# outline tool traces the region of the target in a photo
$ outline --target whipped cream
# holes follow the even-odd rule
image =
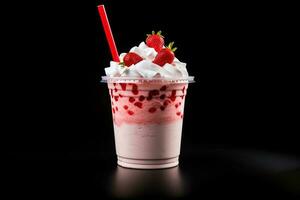
[[[180,62],[176,57],[171,65],[167,63],[162,67],[156,64],[152,63],[157,53],[153,48],[149,47],[143,42],[138,46],[133,47],[129,52],[134,52],[140,56],[144,59],[136,64],[129,67],[123,66],[117,62],[111,61],[110,63],[110,67],[105,68],[105,72],[108,77],[133,77],[154,78],[184,78],[188,77],[188,73],[186,67],[186,63]],[[123,62],[123,59],[126,53],[122,53],[120,56],[120,61]]]

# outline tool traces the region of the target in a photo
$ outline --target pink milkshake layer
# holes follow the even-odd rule
[[[145,169],[166,168],[178,165],[178,159],[180,152],[181,135],[183,118],[185,97],[188,85],[187,83],[145,83],[141,82],[133,83],[115,83],[109,82],[108,86],[111,98],[117,157],[118,155],[118,164],[124,167]]]

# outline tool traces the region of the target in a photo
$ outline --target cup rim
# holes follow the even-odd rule
[[[190,76],[182,78],[152,78],[134,77],[115,77],[103,76],[100,78],[102,78],[100,82],[103,83],[141,83],[145,82],[150,83],[188,83],[195,83],[194,76]]]

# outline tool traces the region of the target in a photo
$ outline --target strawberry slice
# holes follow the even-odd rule
[[[168,46],[168,47],[163,49],[159,52],[158,53],[153,61],[153,63],[154,63],[162,67],[167,63],[171,64],[172,63],[173,63],[175,56],[174,52],[175,52],[177,48],[175,47],[174,49],[173,46],[174,42],[171,42]]]
[[[147,34],[148,38],[147,36],[146,41],[147,46],[154,48],[158,53],[163,47],[164,45],[164,39],[162,38],[165,38],[161,35],[161,31],[158,31],[156,34],[155,31],[152,31],[152,34]]]
[[[130,52],[126,54],[123,59],[123,62],[125,66],[129,67],[134,64],[136,64],[144,59],[137,54],[132,52]]]

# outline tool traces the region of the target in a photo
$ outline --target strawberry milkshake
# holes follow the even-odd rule
[[[120,62],[111,61],[110,67],[105,68],[106,76],[101,78],[103,82],[107,82],[111,99],[112,112],[114,128],[116,151],[118,159],[118,165],[129,168],[146,169],[152,169],[167,168],[177,166],[180,152],[181,137],[185,99],[189,82],[193,82],[193,77],[189,76],[186,68],[186,64],[175,58],[173,44],[175,43],[170,43],[166,48],[164,45],[164,39],[160,32],[157,33],[153,32],[146,38],[146,43],[142,42],[139,46],[134,47],[127,53],[120,54]]]

